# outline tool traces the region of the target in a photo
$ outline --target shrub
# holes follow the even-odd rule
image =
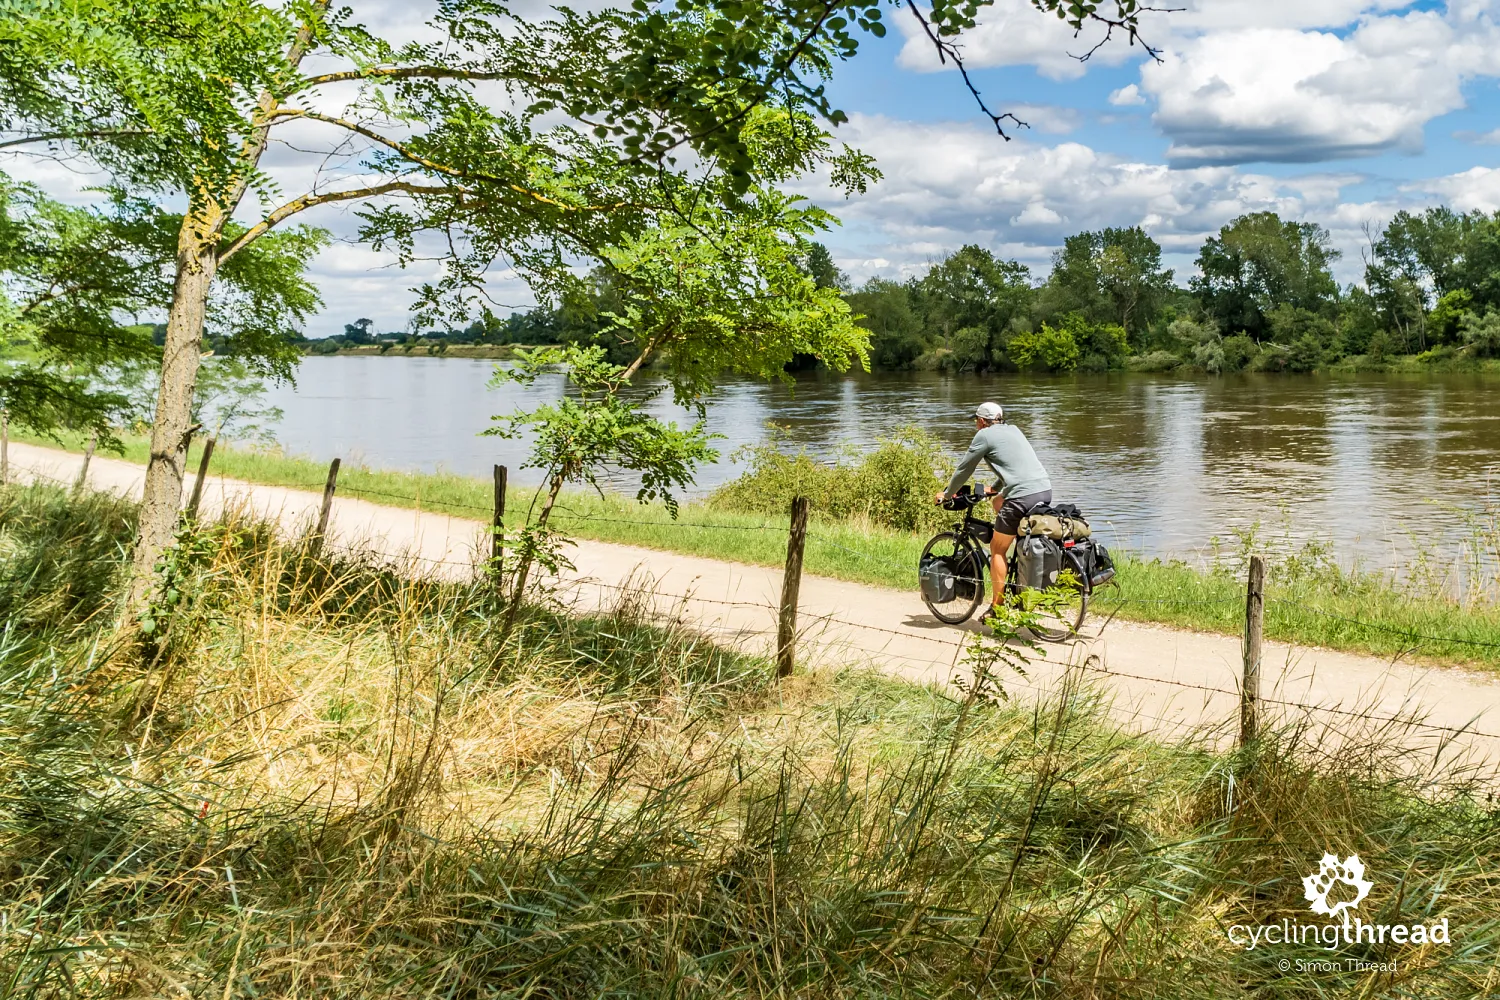
[[[1128,365],[1131,370],[1145,372],[1161,372],[1173,370],[1181,365],[1182,361],[1176,354],[1165,350],[1157,350],[1148,354],[1131,358]]]
[[[1241,334],[1223,339],[1224,371],[1240,371],[1251,365],[1259,353],[1259,346],[1248,335]]]
[[[932,504],[932,497],[947,484],[945,470],[952,467],[952,458],[938,441],[916,427],[903,427],[879,441],[876,449],[855,459],[828,464],[819,463],[803,450],[788,454],[784,435],[774,435],[764,443],[743,447],[735,457],[748,459],[750,469],[714,492],[708,503],[717,508],[782,516],[795,496],[807,496],[814,511],[832,519],[864,517],[879,525],[902,531],[925,531],[947,524],[953,516]]]
[[[1225,370],[1226,362],[1226,356],[1222,344],[1215,342],[1200,343],[1193,351],[1193,361],[1196,366],[1211,374],[1218,374]]]
[[[1475,356],[1486,357],[1500,357],[1500,312],[1490,308],[1481,317],[1471,312],[1460,322],[1461,336],[1465,345]]]
[[[1058,372],[1072,371],[1077,368],[1081,352],[1073,333],[1065,327],[1061,329],[1055,329],[1044,323],[1039,331],[1019,333],[1012,338],[1006,348],[1012,361],[1022,370],[1033,367],[1039,362],[1049,371]]]

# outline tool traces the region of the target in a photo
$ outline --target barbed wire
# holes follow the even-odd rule
[[[1260,702],[1310,713],[1327,713],[1367,721],[1413,726],[1432,731],[1500,740],[1500,734],[1486,732],[1470,726],[1454,727],[1415,719],[1262,696]],[[1413,630],[1347,617],[1281,598],[1268,598],[1267,605],[1295,609],[1361,628],[1399,636],[1424,644],[1451,644],[1490,649],[1500,648],[1500,642],[1424,634]],[[940,644],[961,651],[969,636],[949,638],[849,621],[836,615],[799,611],[802,620]],[[1080,667],[1091,673],[1238,699],[1241,692],[1211,685],[1121,671],[1085,662]],[[585,520],[653,526],[761,531],[785,529],[780,525],[725,525],[675,521],[665,522],[603,517],[567,508],[557,508],[561,514]],[[361,551],[400,563],[433,566],[441,565],[476,570],[482,565],[483,559],[455,560],[364,548],[350,551]],[[652,596],[678,601],[777,612],[780,608],[767,602],[737,601],[652,591]],[[1118,602],[1100,601],[1106,606],[1122,607],[1128,604],[1191,606],[1238,603],[1244,599],[1237,597],[1202,599],[1165,599],[1121,598]],[[411,496],[343,484],[344,491],[478,511],[486,510],[476,505]],[[905,571],[911,568],[888,559],[856,550],[821,534],[809,534],[809,538],[870,561]],[[742,637],[776,635],[776,631],[696,621],[693,626]],[[76,478],[70,481],[37,469],[16,465],[19,472],[68,487],[77,485]],[[632,584],[612,584],[597,580],[579,580],[573,586],[594,586],[623,592],[634,588]],[[884,656],[951,668],[955,663],[921,659],[883,649]],[[851,638],[824,636],[829,644],[856,645]],[[983,582],[983,578],[962,577],[966,582]],[[1014,684],[1028,689],[1041,690],[1029,684]]]

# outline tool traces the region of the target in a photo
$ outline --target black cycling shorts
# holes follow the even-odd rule
[[[1051,489],[1027,495],[1012,497],[1005,500],[998,510],[994,524],[995,531],[1005,535],[1015,536],[1020,522],[1035,505],[1050,503],[1052,496]]]

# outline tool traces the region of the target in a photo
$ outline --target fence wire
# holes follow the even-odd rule
[[[1431,731],[1500,740],[1500,735],[1469,727],[1446,726],[1414,719],[1261,696],[1258,701],[1311,714],[1326,713],[1365,721],[1415,727]],[[952,661],[927,660],[882,650],[882,655],[934,666],[955,666],[958,654],[976,633],[969,632],[951,637],[897,630],[799,610],[799,619],[903,638],[937,643],[955,649]],[[1267,598],[1266,605],[1288,608],[1425,644],[1456,644],[1475,648],[1500,649],[1500,642],[1431,635],[1384,624],[1359,620],[1279,598]],[[655,527],[786,532],[785,524],[735,525],[606,517],[560,505],[553,510],[576,520]],[[1072,666],[1090,673],[1220,696],[1240,698],[1241,691],[1209,685],[1120,671],[1086,661]],[[335,492],[378,496],[418,505],[432,505],[492,514],[492,510],[477,505],[338,484]],[[1199,606],[1244,603],[1241,597],[1202,599],[1148,599],[1128,597],[1102,603],[1117,609],[1129,605]],[[737,601],[652,591],[652,596],[676,601],[780,613],[778,606],[765,602]],[[824,544],[883,567],[911,573],[912,566],[849,547],[823,534],[808,533],[808,541]],[[477,569],[485,561],[481,558],[464,561],[363,549],[373,555],[399,562]],[[702,622],[693,626],[742,638],[778,635],[775,628],[757,629]],[[65,479],[13,463],[19,472],[70,488],[76,485],[76,479]],[[598,587],[624,592],[640,589],[632,584],[612,584],[596,580],[573,580],[572,587]],[[824,637],[829,644],[856,646],[854,639]],[[1014,682],[1010,685],[1046,693],[1030,683]],[[303,487],[309,492],[323,490],[324,482]],[[1164,722],[1172,721],[1160,716],[1146,716]],[[973,582],[983,582],[983,578],[960,578]]]

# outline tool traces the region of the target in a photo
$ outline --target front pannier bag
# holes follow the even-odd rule
[[[921,561],[919,568],[919,577],[922,594],[927,601],[937,604],[951,602],[955,596],[955,574],[953,566],[948,558],[939,556],[929,556]]]

